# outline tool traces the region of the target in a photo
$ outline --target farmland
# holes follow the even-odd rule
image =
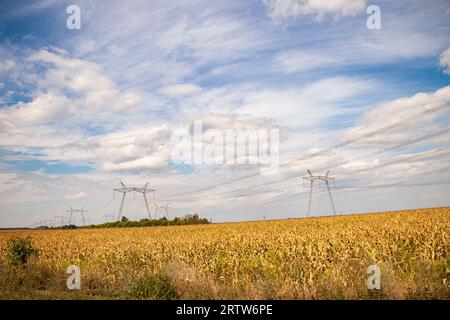
[[[450,207],[359,215],[219,224],[159,227],[96,229],[6,231],[0,233],[0,299],[26,298],[53,299],[229,299],[448,299],[450,295],[449,283],[450,273]],[[10,266],[6,241],[14,236],[31,237],[39,253],[22,266]],[[68,290],[66,286],[66,270],[69,265],[78,265],[81,271],[81,290]],[[374,264],[380,267],[381,273],[381,289],[367,290],[367,267]]]

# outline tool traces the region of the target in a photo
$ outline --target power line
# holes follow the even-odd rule
[[[375,166],[354,170],[350,171],[353,173],[372,170],[394,164],[406,160],[410,160],[416,158],[428,158],[434,155],[414,154],[406,158],[400,159],[395,159],[391,161],[379,164]],[[268,204],[294,199],[300,195],[297,193],[295,194],[291,194],[285,195],[280,198],[270,199],[266,201],[251,204],[247,206],[239,207],[242,210],[261,207]],[[416,186],[425,185],[433,185],[448,184],[448,182],[444,182],[415,184],[389,184],[366,186],[361,186],[355,185],[351,186],[342,186],[334,187],[341,189],[348,188],[348,189],[361,187],[362,188],[388,187],[391,187],[396,185],[402,187]],[[274,189],[258,191],[258,194],[265,193],[272,193],[274,192],[288,190],[297,186],[297,184]],[[438,152],[447,150],[448,146],[435,151]],[[414,143],[426,137],[423,137],[413,140]],[[437,132],[435,132],[426,136],[435,136]],[[442,169],[446,172],[450,167]],[[354,161],[356,159],[352,159],[348,162]],[[233,190],[230,192],[235,192],[239,190]],[[256,186],[252,186],[248,188],[253,188]],[[387,149],[394,149],[394,147]],[[405,143],[400,145],[405,145]],[[297,178],[296,176],[292,178]],[[299,196],[307,195],[305,194]]]
[[[397,159],[392,161],[378,165],[377,168],[384,167],[388,165],[390,165],[400,161]],[[373,167],[369,167],[371,168],[367,168],[356,170],[357,171],[352,171],[352,173],[364,171],[372,170],[375,168]],[[447,168],[443,168],[442,171],[448,171],[449,168],[450,170],[450,167],[445,167]],[[244,209],[250,208],[252,206],[244,206]],[[415,158],[419,155],[413,155],[412,157],[408,157],[411,158]],[[446,148],[442,148],[438,151],[446,150]],[[289,189],[287,188],[282,188],[281,190],[285,189]],[[281,198],[283,199],[279,201],[281,201],[285,198]],[[270,190],[267,192],[271,192]],[[404,160],[406,159],[401,159]]]
[[[433,132],[424,136],[417,138],[413,140],[407,141],[398,145],[380,150],[367,154],[353,158],[349,160],[345,160],[331,166],[328,165],[314,170],[318,171],[323,171],[327,169],[333,169],[346,164],[382,153],[393,150],[412,144],[422,141],[426,139],[434,137],[450,132],[450,128],[445,128],[445,129]],[[219,193],[215,193],[215,195],[221,195],[230,193],[234,193],[242,191],[253,190],[256,188],[270,185],[286,181],[299,177],[294,174],[293,176],[292,172],[290,176],[275,180],[265,182],[245,187],[239,189],[229,190]]]
[[[390,183],[392,184],[388,184],[366,185],[368,186],[358,185],[348,186],[334,187],[343,190],[347,189],[362,188],[370,189],[368,188],[375,188],[398,187],[413,187],[422,186],[445,185],[450,185],[450,181],[435,181],[418,183],[402,184]],[[304,192],[300,194],[290,194],[280,198],[272,199],[264,202],[251,205],[244,207],[244,210],[250,208],[257,208],[284,201],[287,201],[295,199],[299,199],[308,194]]]
[[[427,109],[421,112],[374,130],[368,132],[358,137],[352,138],[334,145],[327,149],[314,152],[301,157],[282,165],[283,166],[288,166],[296,163],[301,160],[305,160],[311,158],[324,154],[336,149],[349,145],[358,141],[375,135],[394,128],[398,127],[404,123],[413,121],[418,119],[430,113],[436,112],[441,110],[450,106],[450,101],[432,108]],[[206,191],[222,186],[234,183],[239,181],[257,176],[259,176],[259,173],[254,173],[246,175],[231,180],[204,187],[195,189],[180,193],[176,195],[170,195],[167,197],[179,196]]]

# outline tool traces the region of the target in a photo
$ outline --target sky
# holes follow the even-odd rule
[[[169,217],[196,213],[215,222],[273,219],[303,218],[307,212],[309,186],[303,179],[309,168],[315,175],[323,175],[330,169],[332,193],[338,215],[450,205],[450,131],[450,2],[441,0],[421,1],[312,0],[186,1],[0,1],[0,227],[30,226],[45,220],[54,222],[70,208],[86,208],[89,223],[100,223],[118,216],[121,194],[112,192],[122,181],[127,185],[148,185],[156,191],[148,195],[153,216],[160,217],[165,213],[153,207],[169,205]],[[174,131],[192,132],[195,122],[222,133],[228,130],[277,130],[279,134],[279,171],[270,175],[261,174],[262,163],[181,163],[174,160]],[[324,184],[314,186],[311,215],[318,216],[333,214]],[[127,194],[123,214],[133,220],[148,216],[141,194]],[[68,29],[69,5],[80,7],[80,29]],[[369,28],[367,22],[373,14],[368,5],[378,5],[381,29]],[[213,145],[221,142],[207,140],[205,144]]]

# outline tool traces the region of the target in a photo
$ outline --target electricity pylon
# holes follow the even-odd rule
[[[169,219],[168,209],[172,208],[170,206],[169,208],[169,203],[165,203],[167,204],[164,206],[158,206],[155,202],[154,206],[155,210],[155,215],[156,215],[159,209],[164,210],[166,214],[167,219]]]
[[[127,193],[132,192],[137,192],[142,194],[144,199],[149,219],[151,219],[151,215],[149,206],[146,194],[150,192],[154,192],[156,190],[148,188],[149,183],[146,183],[143,187],[131,186],[127,186],[122,182],[120,182],[121,186],[121,188],[113,189],[115,191],[123,193],[121,203],[118,214],[118,220],[120,220],[122,216],[122,214],[125,198]]]
[[[304,180],[310,181],[310,189],[308,205],[308,217],[310,217],[311,208],[312,196],[314,181],[324,181],[327,187],[328,192],[330,200],[334,215],[336,215],[336,212],[334,202],[332,197],[331,190],[329,184],[330,181],[334,181],[335,179],[334,178],[329,176],[329,169],[327,172],[325,176],[314,176],[309,169],[307,169],[309,176],[303,177]]]
[[[63,225],[64,217],[63,215],[54,215],[54,222],[53,224],[56,228],[56,225],[59,218],[60,220],[60,227],[64,226]]]
[[[81,215],[84,227],[85,225],[86,227],[85,217],[84,213],[87,212],[88,212],[84,207],[81,209],[74,209],[71,207],[68,208],[70,209],[65,211],[71,214],[69,216],[69,221],[68,223],[70,226],[73,214],[74,213],[78,213],[78,211]]]

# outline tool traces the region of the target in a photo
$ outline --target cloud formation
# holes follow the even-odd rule
[[[87,197],[87,194],[85,192],[81,192],[77,194],[70,194],[65,196],[65,199],[70,200],[78,200],[83,199]]]
[[[441,54],[439,59],[440,65],[443,69],[444,73],[450,75],[450,48],[448,48]]]
[[[174,96],[183,95],[189,95],[195,93],[197,93],[201,91],[200,87],[194,84],[178,84],[169,86],[160,89],[160,92],[169,95],[176,95]]]
[[[366,6],[366,0],[337,0],[333,1],[321,0],[307,0],[303,1],[299,0],[262,0],[266,8],[267,14],[274,23],[277,24],[284,22],[297,17],[301,15],[305,16],[310,15],[315,19],[319,21],[321,20],[326,16],[331,16],[336,19],[341,17],[352,16],[362,12]]]

